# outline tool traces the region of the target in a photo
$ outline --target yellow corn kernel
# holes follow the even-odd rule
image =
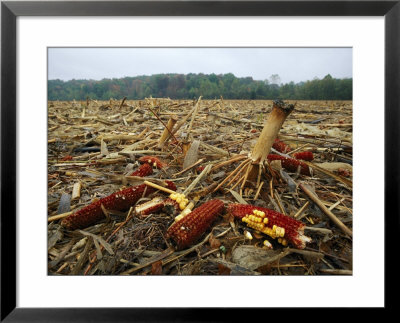
[[[179,203],[179,208],[182,210],[184,210],[187,204],[183,201]]]
[[[170,197],[172,200],[176,200],[177,196],[177,193],[172,193],[171,195],[170,193]]]
[[[178,203],[181,203],[182,201],[182,197],[180,196],[179,195],[176,199],[177,204]]]
[[[282,239],[282,245],[285,246],[287,245],[287,240],[286,239]]]
[[[259,217],[263,218],[264,216],[265,218],[265,213],[262,211],[257,210],[253,210],[253,213]]]
[[[258,217],[257,219],[257,217],[253,215],[249,215],[249,220],[253,222],[257,222]]]
[[[246,238],[250,240],[254,239],[253,238],[250,232],[249,231],[245,231],[245,233],[244,233]]]
[[[267,224],[268,222],[268,218],[264,218],[263,221],[263,223]]]
[[[259,231],[263,229],[263,224],[255,223],[254,222],[253,227],[254,229],[259,230]]]
[[[276,234],[273,230],[273,229],[267,227],[263,229],[262,232],[266,234],[275,239],[276,238]]]
[[[273,247],[271,243],[267,240],[264,240],[263,245],[268,249],[273,249]]]
[[[285,233],[285,229],[283,228],[281,228],[281,237],[284,237]]]

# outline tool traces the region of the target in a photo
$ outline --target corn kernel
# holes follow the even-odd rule
[[[267,240],[264,240],[263,245],[269,249],[272,249],[273,248],[271,243]]]
[[[172,193],[171,195],[170,193],[170,197],[172,200],[176,200],[177,196],[177,194],[176,193]]]
[[[249,231],[245,231],[245,237],[250,240],[254,239],[253,238],[250,232]]]
[[[263,221],[263,223],[267,224],[268,222],[268,218],[264,218]]]
[[[183,201],[179,203],[179,208],[182,210],[184,210],[187,204]]]

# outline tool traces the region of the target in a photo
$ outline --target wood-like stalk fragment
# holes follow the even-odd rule
[[[79,181],[75,183],[73,187],[72,193],[71,200],[79,199],[80,198],[81,188],[82,185],[80,181]]]
[[[181,121],[177,122],[175,126],[170,135],[175,135],[179,129],[183,126],[190,117],[197,109],[198,106],[200,102],[202,97],[200,96],[195,106]],[[169,136],[168,138],[165,140],[168,140]]]
[[[257,141],[249,157],[255,162],[259,163],[259,164],[263,163],[269,153],[274,142],[284,122],[288,116],[294,109],[294,105],[290,104],[287,104],[279,100],[273,101],[273,107],[271,112]]]
[[[352,231],[348,228],[328,209],[316,195],[316,194],[311,191],[307,186],[300,182],[299,186],[310,199],[328,216],[341,230],[351,237],[352,237]]]
[[[159,140],[158,144],[158,148],[163,148],[165,144],[170,136],[171,133],[174,126],[178,120],[178,118],[176,115],[172,115],[169,119],[167,125],[162,134]]]
[[[150,186],[150,187],[158,189],[167,193],[171,194],[175,193],[176,188],[174,189],[173,190],[166,187],[161,186],[154,183],[148,181],[144,181],[143,184]],[[171,182],[170,182],[170,183],[174,184]]]

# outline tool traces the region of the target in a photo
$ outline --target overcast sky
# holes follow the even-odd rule
[[[48,48],[48,78],[65,80],[78,79],[89,79],[100,80],[104,78],[119,78],[127,76],[149,75],[163,73],[190,73],[219,74],[232,73],[238,77],[252,77],[256,80],[266,80],[273,74],[279,74],[282,83],[306,81],[316,77],[321,78],[328,74],[335,78],[352,77],[352,48],[347,48]]]

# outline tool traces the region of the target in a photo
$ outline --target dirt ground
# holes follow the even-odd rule
[[[291,148],[286,154],[293,157],[296,152],[311,151],[314,159],[306,163],[311,174],[306,175],[298,170],[284,168],[283,162],[273,161],[265,163],[257,177],[252,180],[238,170],[251,152],[272,109],[273,101],[211,100],[171,100],[167,98],[152,98],[139,101],[121,100],[69,102],[55,101],[48,102],[48,275],[352,275],[352,269],[352,197],[352,101],[293,101],[295,108],[284,123],[277,137]],[[122,189],[143,184],[144,179],[161,185],[167,180],[172,181],[194,206],[194,210],[209,200],[220,199],[226,207],[191,245],[179,250],[166,233],[176,219],[164,209],[146,215],[137,214],[135,207],[158,196],[165,200],[169,194],[159,190],[138,200],[130,209],[122,210],[103,209],[105,217],[85,228],[70,229],[61,225],[62,220],[94,202]],[[232,203],[250,204],[274,210],[300,222],[305,226],[304,234],[311,239],[302,250],[290,243],[284,244],[253,228],[228,212],[227,206]],[[142,165],[139,159],[144,156],[154,156],[167,165],[159,170],[152,163],[153,173],[147,177],[129,176]],[[176,123],[168,139],[161,145],[160,140],[172,115]]]

